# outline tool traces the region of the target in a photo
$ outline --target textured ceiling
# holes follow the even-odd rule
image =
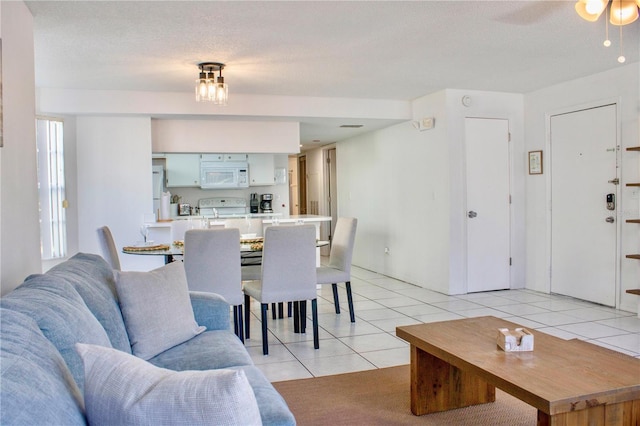
[[[619,66],[616,59],[619,54],[618,27],[611,27],[612,48],[602,47],[605,30],[604,19],[590,24],[576,16],[573,1],[290,1],[286,2],[266,1],[139,1],[62,1],[26,2],[35,17],[36,83],[37,87],[192,92],[197,73],[196,63],[204,61],[218,61],[227,64],[223,74],[230,87],[230,94],[280,95],[409,100],[446,88],[467,89],[524,93]],[[640,21],[624,28],[624,46],[628,64],[639,60]]]

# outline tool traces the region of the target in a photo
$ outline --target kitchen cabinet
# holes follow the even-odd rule
[[[217,162],[215,161],[239,162],[247,162],[247,154],[227,153],[219,153],[217,154],[202,154],[202,161]]]
[[[248,154],[250,186],[257,186],[274,185],[275,180],[274,171],[274,154]]]
[[[166,154],[166,187],[200,187],[200,154]]]

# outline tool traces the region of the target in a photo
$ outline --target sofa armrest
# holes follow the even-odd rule
[[[213,293],[189,291],[190,296],[196,322],[200,325],[205,327],[209,330],[230,330],[230,306],[222,296]]]

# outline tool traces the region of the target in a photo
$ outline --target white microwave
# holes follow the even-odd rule
[[[217,162],[201,161],[201,171],[200,176],[201,188],[206,189],[241,188],[249,187],[248,163],[244,162]]]

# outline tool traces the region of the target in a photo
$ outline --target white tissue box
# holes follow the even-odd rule
[[[510,330],[506,328],[498,328],[497,342],[498,346],[506,352],[529,351],[533,351],[534,345],[534,336],[527,330],[523,328],[517,328],[514,330]]]

